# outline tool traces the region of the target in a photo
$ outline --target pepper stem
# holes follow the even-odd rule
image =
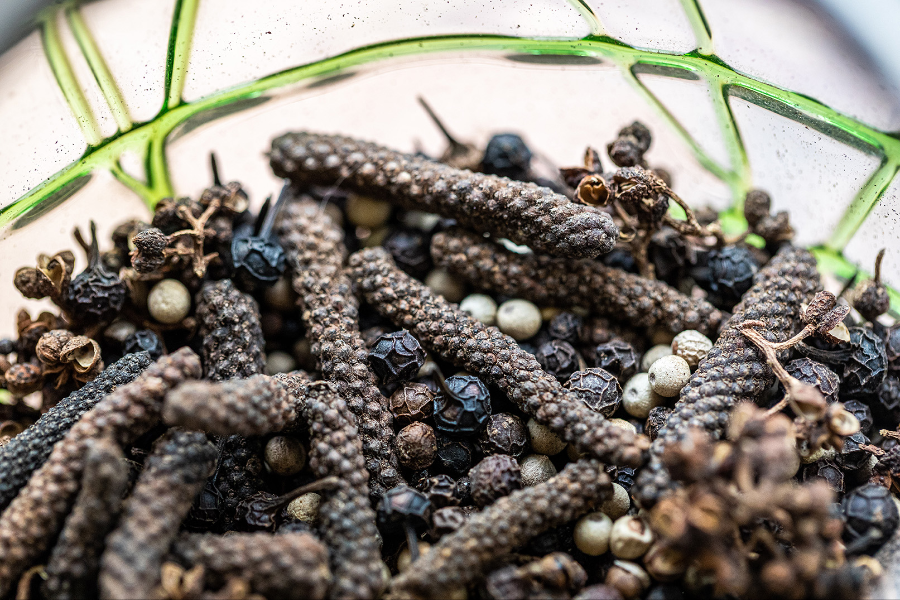
[[[258,236],[264,239],[268,238],[273,227],[278,214],[285,203],[290,194],[290,185],[284,185],[274,205],[269,206],[259,231]]]
[[[210,152],[210,160],[213,178],[213,182],[214,186],[221,186],[222,184],[220,177],[216,156],[214,152]]]
[[[420,556],[418,540],[415,531],[415,529],[408,517],[404,521],[404,526],[408,547],[410,551],[411,562],[415,562]]]
[[[881,283],[881,270],[882,262],[886,252],[886,248],[882,248],[879,252],[875,260],[874,281],[877,285]]]
[[[429,116],[445,137],[451,146],[455,148],[464,148],[467,146],[460,142],[450,133],[441,120],[422,96],[418,96],[417,98],[419,102],[428,114]]]

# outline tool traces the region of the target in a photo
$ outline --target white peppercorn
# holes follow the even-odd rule
[[[627,431],[633,435],[637,435],[637,431],[635,425],[626,420],[619,418],[608,419],[608,424],[618,427]]]
[[[632,416],[639,419],[646,419],[653,408],[665,404],[666,399],[652,390],[648,373],[638,373],[628,380],[623,391],[622,405],[626,412]]]
[[[550,456],[556,455],[566,447],[566,443],[562,440],[549,428],[539,423],[532,418],[526,423],[532,448],[535,453]]]
[[[353,193],[348,195],[345,210],[347,218],[351,224],[359,227],[363,227],[371,229],[379,227],[385,224],[390,216],[391,210],[391,206],[389,203]]]
[[[273,473],[284,476],[294,475],[302,470],[306,463],[307,453],[301,442],[293,437],[283,436],[273,436],[266,444],[264,452],[265,464]]]
[[[267,375],[274,375],[280,373],[286,373],[295,370],[297,365],[296,361],[293,356],[287,353],[279,351],[275,351],[267,353],[265,371]]]
[[[163,279],[153,286],[148,296],[147,303],[149,314],[157,321],[164,324],[175,324],[180,322],[190,313],[191,299],[190,293],[184,284],[174,279]]]
[[[713,345],[712,341],[706,336],[698,331],[694,330],[685,330],[677,335],[673,340],[671,345],[672,353],[685,359],[689,366],[696,367],[699,363],[709,352]]]
[[[459,306],[460,310],[468,314],[477,320],[489,326],[496,324],[496,317],[498,308],[496,303],[490,296],[483,294],[470,294],[463,299]]]
[[[649,527],[639,516],[624,516],[614,521],[610,537],[610,550],[616,557],[624,559],[635,559],[644,555],[649,549],[653,542],[653,534]]]
[[[654,362],[665,356],[668,356],[672,354],[671,344],[661,344],[652,347],[644,354],[641,360],[641,371],[646,372],[648,371]]]
[[[291,501],[286,508],[287,512],[292,518],[309,523],[314,523],[318,520],[320,504],[323,498],[317,493],[313,492],[309,492],[298,497]]]
[[[613,493],[611,497],[605,501],[599,506],[599,510],[613,519],[618,519],[626,514],[630,508],[631,504],[631,500],[627,490],[621,485],[616,483],[612,483]]]
[[[445,269],[441,268],[435,268],[429,272],[424,281],[427,287],[436,293],[441,295],[449,302],[460,302],[466,295],[465,283],[460,279]]]
[[[496,319],[498,328],[504,333],[519,341],[525,340],[535,335],[540,329],[542,322],[541,313],[537,306],[528,301],[519,299],[512,299],[501,304],[498,309]]]
[[[537,485],[546,481],[557,474],[557,470],[547,455],[539,454],[531,454],[520,460],[520,468],[523,487],[527,487]]]
[[[662,396],[669,397],[675,397],[687,383],[691,375],[690,367],[685,359],[679,356],[671,355],[657,360],[650,368],[648,373],[650,385],[654,391]]]
[[[609,542],[613,524],[612,520],[605,514],[601,512],[594,512],[581,517],[577,522],[573,531],[574,543],[581,552],[591,556],[598,556],[607,552],[609,548]]]

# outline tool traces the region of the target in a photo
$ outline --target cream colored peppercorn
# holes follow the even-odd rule
[[[685,330],[677,335],[673,340],[671,345],[672,353],[683,358],[688,363],[690,367],[696,367],[699,363],[709,352],[713,345],[712,341],[706,336],[695,330]]]
[[[266,364],[265,368],[266,374],[271,375],[289,372],[295,370],[297,365],[296,361],[293,356],[287,353],[279,351],[274,351],[266,354]]]
[[[550,429],[531,418],[526,425],[529,435],[531,446],[535,453],[550,456],[556,455],[566,447],[566,443],[562,440]]]
[[[527,487],[537,485],[546,481],[557,474],[557,470],[547,455],[539,454],[531,454],[520,460],[520,469],[522,484],[523,487]]]
[[[352,193],[347,198],[345,213],[350,223],[356,226],[372,229],[379,227],[385,224],[390,216],[391,210],[391,206],[389,203]]]
[[[498,307],[495,301],[491,297],[484,294],[470,294],[463,299],[459,305],[460,310],[468,314],[477,320],[489,326],[495,324]]]
[[[609,424],[620,428],[634,435],[637,433],[636,427],[630,422],[620,418],[607,419]]]
[[[669,397],[675,397],[687,383],[691,375],[690,367],[683,357],[672,355],[657,360],[650,368],[648,373],[651,389],[662,396]]]
[[[649,527],[640,517],[632,516],[624,516],[614,521],[610,537],[610,550],[616,557],[624,559],[635,559],[644,555],[649,549],[653,542],[653,534]]]
[[[665,404],[666,399],[652,390],[649,380],[649,375],[646,373],[638,373],[628,380],[623,391],[622,401],[622,405],[626,412],[632,416],[639,419],[646,419],[649,414],[651,409]]]
[[[264,452],[265,464],[273,473],[284,476],[293,475],[301,471],[306,463],[307,453],[301,442],[294,438],[286,436],[273,436],[266,444]]]
[[[667,344],[663,345],[662,344],[651,347],[643,356],[641,360],[641,371],[648,372],[653,363],[663,357],[671,355],[672,353],[671,345]]]
[[[626,514],[630,508],[631,504],[631,499],[626,489],[618,483],[612,483],[613,493],[611,497],[605,501],[599,506],[599,510],[613,519],[618,519]]]
[[[190,291],[179,281],[174,279],[163,279],[152,288],[147,299],[148,312],[156,321],[166,324],[178,324],[190,313],[191,301]]]
[[[519,341],[527,339],[535,335],[540,329],[542,322],[541,314],[539,308],[529,301],[518,299],[512,299],[501,304],[498,308],[496,319],[498,328],[504,333]]]
[[[449,302],[460,302],[465,296],[466,289],[464,282],[445,269],[441,268],[436,268],[429,272],[424,281],[425,284],[434,292],[443,296]]]
[[[581,517],[576,524],[573,533],[575,545],[582,552],[591,556],[599,556],[607,552],[609,548],[609,542],[613,524],[611,519],[605,514],[601,512],[594,512]]]
[[[287,513],[293,518],[308,523],[315,523],[318,519],[319,513],[319,509],[322,499],[318,493],[310,492],[297,497],[286,506]]]

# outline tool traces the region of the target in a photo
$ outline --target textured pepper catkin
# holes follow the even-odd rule
[[[310,432],[309,465],[318,477],[335,476],[338,480],[338,488],[322,493],[324,498],[318,511],[324,539],[329,548],[331,565],[334,580],[329,596],[333,598],[376,598],[385,586],[382,578],[383,570],[374,513],[368,499],[368,478],[354,417],[332,383],[324,382],[308,383],[308,377],[286,374],[276,376],[290,391],[295,400],[300,418],[309,424]]]
[[[563,388],[556,379],[543,371],[534,356],[522,350],[512,338],[503,334],[495,327],[488,327],[463,312],[396,267],[384,248],[373,248],[358,252],[350,257],[349,268],[351,275],[370,304],[394,323],[413,332],[420,341],[446,360],[498,386],[522,409],[580,451],[612,464],[636,466],[641,463],[649,441],[610,424],[602,415],[587,408],[577,397]]]
[[[760,320],[766,324],[760,331],[770,342],[783,342],[803,327],[800,320],[801,304],[807,303],[820,288],[819,277],[814,257],[807,250],[785,245],[756,276],[754,285],[746,292],[712,348],[681,391],[679,400],[651,447],[651,461],[642,472],[634,489],[635,495],[644,506],[651,506],[673,485],[660,459],[667,444],[681,440],[691,428],[699,428],[718,439],[726,429],[731,411],[738,402],[755,400],[774,383],[775,378],[761,351],[740,332],[739,325],[745,320]]]
[[[0,510],[6,507],[27,482],[32,473],[42,465],[50,455],[54,445],[68,432],[78,419],[119,386],[133,381],[152,361],[146,351],[127,355],[106,368],[96,378],[55,405],[33,425],[13,438],[0,448]]]
[[[181,523],[214,467],[217,452],[214,445],[208,441],[205,434],[173,429],[157,442],[125,506],[121,522],[109,537],[102,557],[99,584],[101,598],[150,598],[160,582],[162,563],[172,542],[177,536]]]
[[[81,489],[70,514],[66,519],[62,532],[50,556],[46,570],[47,577],[42,589],[47,598],[57,600],[97,597],[96,585],[100,559],[106,536],[115,524],[120,512],[122,501],[128,482],[128,468],[122,451],[116,443],[107,437],[89,441]]]
[[[351,289],[350,281],[341,270],[346,251],[343,241],[343,232],[321,208],[318,203],[304,199],[287,205],[276,227],[292,276],[294,289],[298,293],[302,319],[305,325],[312,352],[319,360],[324,378],[334,383],[356,417],[367,467],[372,478],[370,485],[373,496],[378,497],[385,491],[403,482],[393,450],[392,414],[367,361],[367,350],[360,334],[358,322],[358,302]]]
[[[393,580],[390,596],[398,598],[445,598],[451,590],[471,583],[483,574],[492,561],[509,553],[544,531],[566,523],[588,512],[611,495],[612,485],[599,462],[592,459],[582,459],[568,465],[557,475],[538,485],[514,492],[510,495],[499,499],[481,512],[472,516],[456,531],[445,536],[427,553],[421,555],[414,565]]]
[[[200,325],[199,331],[202,341],[201,355],[205,378],[214,381],[248,377],[263,372],[265,363],[264,340],[260,324],[260,315],[258,305],[252,297],[239,291],[229,279],[206,283],[197,296],[196,315]]]
[[[176,425],[217,435],[239,434],[246,436],[258,436],[281,430],[295,419],[296,414],[292,402],[283,386],[271,377],[264,375],[256,375],[248,378],[217,382],[201,381],[186,382],[168,393],[163,408],[163,419],[169,425]]]
[[[324,545],[312,535],[307,533],[295,533],[276,535],[265,533],[233,533],[227,536],[204,534],[182,534],[173,545],[172,554],[175,559],[186,567],[203,566],[206,586],[219,587],[229,578],[235,577],[245,581],[250,585],[251,591],[262,595],[268,600],[288,600],[294,598],[306,598],[312,600],[320,600],[325,597],[332,578],[328,565],[328,553]]]
[[[633,326],[646,327],[662,327],[676,333],[691,328],[707,333],[714,332],[723,318],[723,313],[704,300],[685,296],[661,281],[651,280],[607,266],[598,261],[561,259],[542,255],[513,253],[480,235],[458,229],[436,234],[432,239],[431,253],[435,263],[459,275],[478,287],[485,288],[507,295],[525,298],[539,304],[585,307],[600,315],[614,317]]]
[[[160,358],[133,381],[116,389],[82,417],[54,447],[51,455],[0,517],[0,598],[8,593],[19,577],[47,549],[50,542],[59,530],[77,492],[84,467],[85,454],[90,440],[108,436],[124,447],[132,443],[158,422],[163,398],[168,390],[189,378],[198,378],[201,374],[200,360],[189,348],[184,348]]]
[[[464,225],[527,245],[539,252],[566,257],[593,257],[611,251],[618,235],[618,230],[609,215],[595,208],[573,203],[565,196],[536,185],[454,168],[425,158],[400,153],[375,144],[344,137],[301,132],[282,135],[273,141],[270,161],[276,175],[287,178],[302,186],[313,184],[331,185],[339,182],[346,189],[394,202],[406,208],[441,214],[454,219]]]

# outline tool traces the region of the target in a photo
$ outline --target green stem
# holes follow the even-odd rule
[[[168,45],[165,78],[165,96],[163,112],[182,104],[182,96],[187,74],[187,68],[189,63],[191,44],[200,0],[178,0],[175,7]]]
[[[713,55],[714,51],[711,31],[708,23],[705,18],[697,0],[681,0],[682,7],[689,22],[697,42],[697,53],[708,56]]]
[[[128,131],[133,124],[123,97],[91,33],[76,6],[70,5],[65,8],[65,14],[74,36],[109,106],[115,121],[120,132]]]
[[[830,249],[837,251],[842,251],[873,209],[888,187],[900,168],[897,158],[889,158],[885,157],[878,169],[869,178],[843,214],[837,227],[825,245]]]
[[[576,9],[589,25],[591,35],[596,36],[603,36],[607,35],[605,30],[599,17],[586,0],[568,0],[571,5]]]

